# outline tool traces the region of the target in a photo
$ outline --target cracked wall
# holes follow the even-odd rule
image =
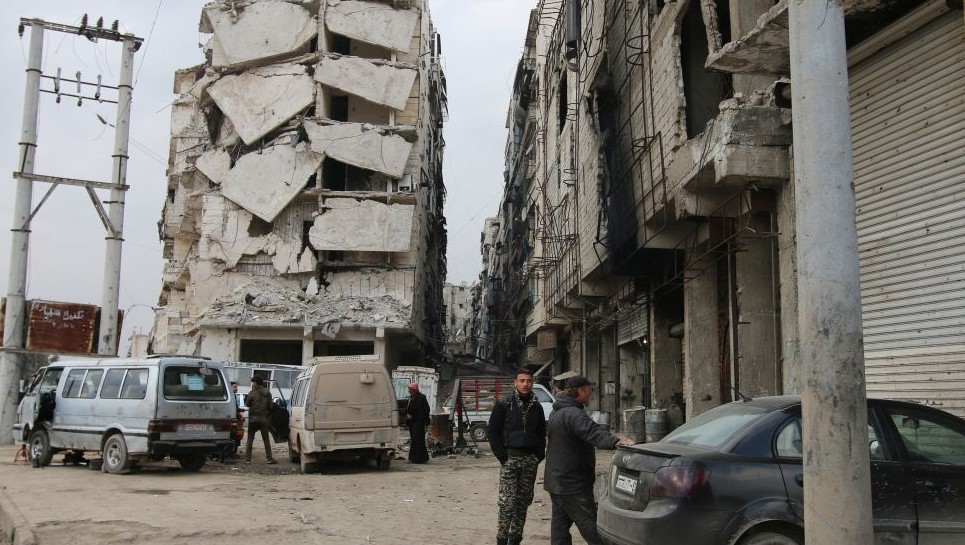
[[[178,71],[175,78],[167,193],[158,230],[164,246],[163,284],[152,339],[153,352],[175,352],[238,360],[240,346],[263,337],[301,342],[308,358],[317,342],[370,339],[387,364],[415,363],[432,351],[435,314],[441,311],[441,280],[444,276],[445,233],[442,212],[441,135],[445,90],[435,32],[424,2],[251,0],[238,2],[211,2],[203,8],[199,31],[209,35],[205,64]]]

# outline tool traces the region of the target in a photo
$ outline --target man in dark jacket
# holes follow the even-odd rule
[[[264,379],[260,376],[253,376],[251,383],[251,390],[246,397],[246,403],[249,411],[247,437],[245,456],[246,463],[250,463],[255,432],[260,432],[265,446],[267,463],[272,464],[277,463],[272,454],[269,436],[269,419],[272,403],[271,397],[264,385]]]
[[[410,442],[409,463],[425,463],[429,461],[429,456],[426,444],[426,430],[430,420],[430,410],[426,396],[419,391],[418,383],[413,382],[408,385],[410,395],[406,410],[406,420],[410,434]]]
[[[589,401],[592,390],[590,381],[581,375],[566,379],[564,390],[557,398],[547,426],[548,442],[546,465],[544,473],[544,488],[550,495],[552,503],[551,545],[571,545],[570,526],[575,524],[588,545],[602,545],[596,527],[597,506],[593,495],[596,463],[594,447],[613,451],[617,445],[633,445],[635,441],[608,433],[602,429],[584,412],[585,404]]]
[[[533,499],[538,466],[545,456],[546,422],[543,409],[532,390],[534,382],[532,371],[521,369],[515,373],[514,384],[515,388],[513,394],[498,401],[494,407],[488,424],[489,442],[494,455],[501,464],[498,497],[497,545],[517,545],[521,543],[528,508]]]

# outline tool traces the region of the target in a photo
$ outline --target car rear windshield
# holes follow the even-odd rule
[[[217,370],[197,367],[181,366],[169,366],[164,369],[163,382],[163,394],[166,399],[200,401],[224,401],[228,399],[227,389],[221,373]]]
[[[721,446],[737,432],[768,411],[768,409],[743,403],[734,403],[718,407],[704,413],[684,424],[666,436],[662,441],[707,448],[717,448]]]

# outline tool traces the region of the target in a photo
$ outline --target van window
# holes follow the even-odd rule
[[[67,398],[74,398],[79,396],[84,377],[87,371],[86,369],[74,369],[69,371],[64,386],[61,396]]]
[[[307,396],[307,387],[308,379],[304,379],[296,381],[295,390],[293,396],[292,404],[296,407],[300,407],[304,406]]]
[[[100,397],[106,399],[115,399],[119,398],[120,391],[123,380],[126,373],[126,369],[112,369],[107,371],[103,386],[101,390]]]
[[[206,401],[223,401],[228,399],[226,385],[220,373],[213,371],[209,374],[202,374],[202,369],[195,366],[169,366],[164,369],[163,376],[163,394],[166,399],[179,400]]]
[[[121,389],[120,398],[127,399],[144,399],[147,389],[148,369],[128,369]]]
[[[86,375],[80,393],[80,398],[90,399],[94,398],[101,381],[104,371],[100,369],[89,370]]]
[[[539,403],[552,403],[553,401],[548,392],[540,388],[534,388],[532,390],[535,394]]]
[[[58,385],[59,381],[64,369],[62,368],[49,368],[37,386],[37,393],[40,394],[55,391]]]

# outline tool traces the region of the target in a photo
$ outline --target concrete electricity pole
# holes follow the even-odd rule
[[[95,26],[88,26],[86,14],[80,28],[34,19],[20,19],[20,34],[29,28],[30,39],[19,162],[14,173],[17,182],[6,310],[4,317],[4,336],[0,357],[0,444],[8,444],[13,440],[9,432],[14,423],[22,365],[21,355],[25,353],[26,292],[29,239],[31,221],[55,188],[61,185],[84,186],[107,232],[107,239],[98,351],[102,355],[115,355],[118,336],[118,305],[125,194],[127,189],[126,177],[133,70],[133,55],[144,40],[129,34],[120,34],[115,27],[105,29],[101,18]],[[34,160],[37,143],[37,120],[39,100],[41,92],[55,94],[59,103],[62,96],[77,99],[79,107],[85,98],[102,102],[117,102],[112,177],[109,183],[35,174]],[[45,30],[81,35],[92,41],[103,39],[122,42],[123,47],[120,79],[117,87],[82,81],[78,71],[76,95],[62,90],[59,72],[56,78],[42,74],[43,40]],[[36,208],[31,205],[34,181],[52,184]],[[94,189],[110,190],[109,212],[105,211]],[[117,101],[101,99],[102,89],[116,89]],[[42,79],[53,80],[53,90],[41,89]],[[85,89],[97,87],[93,96],[85,95]]]
[[[797,244],[801,352],[805,382],[803,390],[805,534],[808,542],[824,545],[871,545],[873,539],[866,399],[853,179],[854,175],[850,126],[849,86],[842,0],[789,0],[789,10]]]

